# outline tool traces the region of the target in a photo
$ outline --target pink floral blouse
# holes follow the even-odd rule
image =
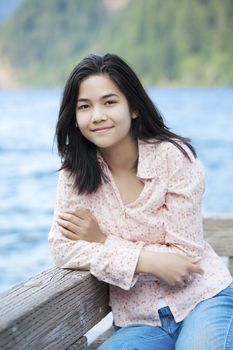
[[[203,238],[201,203],[204,187],[204,173],[200,161],[194,158],[186,146],[187,151],[190,155],[192,162],[187,159],[180,150],[169,142],[163,142],[159,144],[148,144],[138,140],[139,152],[137,175],[144,183],[144,187],[140,195],[134,202],[124,205],[121,199],[120,194],[107,165],[102,158],[98,155],[99,162],[110,179],[109,183],[103,183],[96,193],[87,195],[78,195],[73,186],[74,179],[68,175],[66,171],[60,171],[53,224],[49,234],[49,241],[52,254],[56,265],[62,268],[88,270],[99,279],[110,284],[110,303],[116,325],[123,326],[130,324],[137,324],[160,325],[158,310],[158,302],[161,297],[170,308],[177,323],[182,320],[201,301],[213,296],[229,285],[232,281],[232,277],[222,261],[216,254],[212,248]],[[193,281],[184,287],[171,287],[157,280],[152,274],[134,274],[140,252],[143,247],[149,250],[157,252],[169,252],[178,253],[193,257],[202,257],[200,265],[204,270],[204,275],[193,274]],[[107,238],[104,244],[68,240],[60,233],[56,219],[59,212],[65,212],[77,208],[88,208],[96,217],[100,227]]]

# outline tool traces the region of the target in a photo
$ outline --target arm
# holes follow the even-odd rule
[[[88,270],[99,279],[108,283],[113,284],[127,290],[131,288],[135,284],[136,280],[134,277],[135,270],[140,253],[144,243],[140,242],[133,243],[112,235],[108,236],[103,244],[81,240],[72,240],[67,238],[62,234],[57,221],[59,212],[73,211],[77,208],[87,208],[86,196],[78,195],[73,188],[73,181],[66,171],[61,171],[59,176],[56,202],[53,221],[51,229],[49,233],[49,243],[55,264],[59,267],[73,269]]]
[[[165,245],[147,245],[146,249],[150,251],[159,252],[179,253],[185,256],[202,258],[204,242],[203,237],[202,218],[201,207],[202,197],[204,190],[204,175],[202,167],[199,161],[195,159],[187,147],[185,148],[188,152],[191,158],[191,162],[183,155],[179,149],[170,143],[167,150],[167,178],[168,178],[166,199],[164,207],[162,208],[165,234]]]
[[[57,265],[64,268],[83,269],[90,270],[93,275],[102,280],[112,284],[117,285],[124,289],[129,289],[135,282],[134,273],[150,273],[160,279],[165,279],[166,283],[174,282],[173,277],[179,279],[191,272],[201,272],[200,268],[196,266],[194,261],[183,257],[201,257],[203,248],[201,208],[201,199],[203,191],[203,174],[199,162],[194,159],[191,163],[175,146],[169,144],[167,152],[167,169],[168,187],[165,206],[161,209],[164,213],[164,225],[166,233],[164,245],[158,244],[146,245],[142,242],[133,243],[112,235],[108,236],[104,244],[96,243],[90,243],[84,238],[74,242],[62,235],[56,221],[51,233],[55,230],[55,238],[52,245],[54,257]],[[78,194],[73,194],[71,185],[62,183],[67,181],[67,174],[64,181],[60,180],[57,203],[60,211],[69,211],[81,206],[85,206],[85,198],[78,203]],[[93,229],[90,233],[93,239]],[[170,274],[165,273],[169,270]]]
[[[204,189],[204,178],[203,170],[199,161],[194,158],[189,149],[185,146],[190,156],[191,161],[184,156],[176,146],[168,144],[166,157],[167,161],[167,190],[165,203],[163,207],[163,219],[165,234],[165,244],[156,244],[146,245],[141,252],[136,270],[138,272],[146,272],[151,273],[159,279],[172,286],[177,284],[181,286],[183,280],[189,279],[190,274],[193,272],[203,274],[204,271],[196,264],[202,259],[204,242],[203,237],[201,207],[201,202]],[[156,253],[156,260],[152,253]]]

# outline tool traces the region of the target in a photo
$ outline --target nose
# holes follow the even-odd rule
[[[94,109],[93,107],[92,116],[92,122],[95,123],[106,120],[107,118],[106,114],[105,113],[101,107],[95,107]]]

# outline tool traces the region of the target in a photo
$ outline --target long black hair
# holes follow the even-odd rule
[[[107,53],[104,56],[91,54],[83,59],[72,71],[67,81],[65,86],[57,123],[55,136],[57,141],[58,152],[62,160],[62,165],[60,169],[67,169],[69,173],[75,177],[75,185],[79,193],[94,193],[102,182],[107,180],[97,159],[97,147],[83,136],[80,131],[76,126],[76,107],[80,84],[83,79],[89,76],[97,74],[107,74],[117,86],[127,99],[131,111],[137,113],[138,117],[132,120],[131,131],[133,138],[149,142],[157,142],[168,141],[176,145],[185,156],[189,158],[187,153],[180,144],[180,141],[187,145],[196,158],[195,151],[188,138],[183,137],[171,132],[164,122],[160,113],[152,101],[149,97],[135,73],[123,59],[116,55]]]

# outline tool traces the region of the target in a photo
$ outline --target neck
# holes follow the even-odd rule
[[[124,141],[117,145],[114,145],[114,147],[99,150],[102,156],[108,165],[110,169],[113,174],[117,174],[121,173],[130,172],[134,171],[134,167],[136,160],[137,162],[138,154],[138,145],[136,140],[132,139],[127,139]]]

